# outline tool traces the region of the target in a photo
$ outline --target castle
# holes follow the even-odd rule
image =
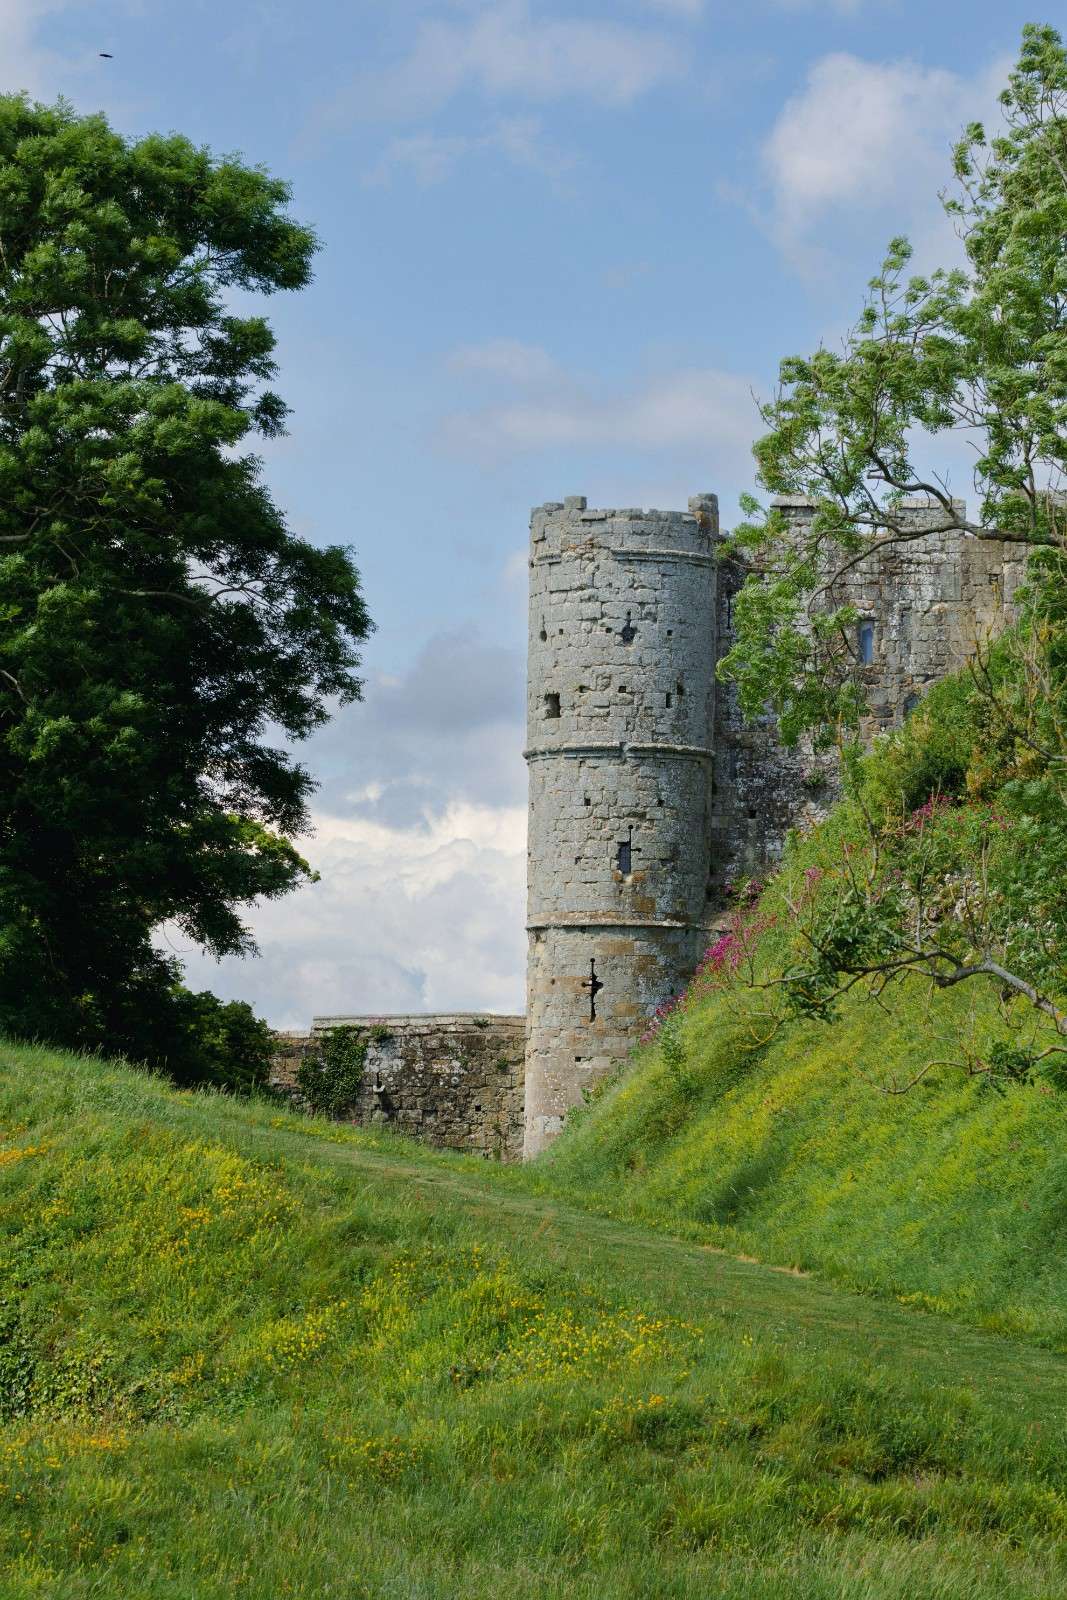
[[[745,725],[732,690],[716,681],[716,665],[732,642],[732,601],[746,574],[738,562],[720,559],[717,498],[704,493],[682,511],[591,510],[582,496],[537,507],[531,517],[527,740],[529,778],[527,1011],[525,1017],[316,1018],[311,1035],[287,1036],[279,1046],[273,1082],[292,1091],[297,1065],[315,1035],[341,1023],[377,1025],[353,1121],[390,1123],[434,1142],[508,1159],[535,1156],[554,1136],[585,1089],[629,1054],[655,1008],[686,985],[721,914],[732,879],[760,874],[777,860],[789,828],[822,815],[833,794],[833,775],[823,762],[779,744],[772,718]],[[870,708],[868,737],[901,722],[930,684],[959,666],[1012,616],[1026,561],[1018,548],[942,532],[914,542],[883,546],[848,570],[834,594],[858,614],[854,651]],[[918,531],[939,521],[940,510],[919,499],[902,508]],[[774,504],[799,529],[812,515],[808,500],[786,496]]]

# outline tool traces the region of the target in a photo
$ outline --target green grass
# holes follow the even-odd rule
[[[1034,1012],[1021,1000],[1004,1016],[991,986],[978,983],[939,993],[912,977],[877,1000],[854,988],[833,1022],[768,1021],[769,993],[735,984],[698,990],[672,1027],[674,1049],[647,1048],[599,1100],[576,1116],[566,1134],[524,1180],[583,1206],[815,1273],[849,1289],[893,1299],[1065,1352],[1067,1344],[1067,1089],[1042,1079],[994,1085],[962,1066],[968,1045],[1023,1041],[1035,1030]],[[785,889],[796,891],[804,870],[840,856],[842,839],[866,840],[855,814],[843,805],[815,834],[794,844],[781,875],[763,893],[760,914],[773,920],[758,949],[757,976],[772,976],[788,963],[792,921],[785,904]],[[904,1094],[882,1092],[908,1082],[926,1062],[940,1063]]]
[[[531,1191],[534,1179],[213,1096],[180,1094],[131,1070],[24,1048],[0,1047],[0,1594],[5,1598],[253,1596],[437,1597],[738,1597],[1048,1597],[1067,1589],[1067,1360],[1029,1344],[736,1259],[689,1241]],[[575,1130],[536,1182],[564,1181],[578,1145],[603,1151],[632,1094],[650,1094],[655,1062]],[[692,1107],[684,1114],[648,1151],[684,1144]],[[596,1178],[601,1203],[616,1184],[604,1155]],[[649,1215],[669,1217],[665,1174]]]
[[[929,997],[918,985],[896,995],[892,1016],[856,995],[833,1026],[791,1021],[764,1050],[751,1050],[743,997],[719,996],[697,1007],[684,1026],[685,1069],[681,1075],[656,1051],[648,1052],[558,1145],[532,1175],[539,1187],[601,1211],[659,1226],[773,1262],[811,1270],[852,1289],[891,1297],[1062,1350],[1067,1349],[1067,1095],[1043,1085],[1010,1086],[1001,1094],[954,1069],[937,1070],[904,1096],[887,1097],[864,1076],[906,1075],[928,1055],[953,1057],[971,996]]]

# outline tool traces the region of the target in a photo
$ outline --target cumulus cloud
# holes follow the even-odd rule
[[[820,58],[810,69],[802,90],[786,102],[761,152],[771,192],[774,230],[782,246],[802,264],[822,261],[818,233],[845,218],[870,220],[881,211],[887,218],[885,236],[908,229],[929,230],[939,215],[937,192],[949,175],[949,147],[967,122],[995,111],[995,94],[1003,80],[1005,64],[1000,61],[974,78],[909,62],[869,62],[846,52]]]
[[[405,674],[370,676],[362,704],[345,708],[300,754],[322,781],[316,801],[314,834],[301,846],[322,879],[282,901],[254,909],[249,920],[262,953],[258,959],[217,964],[195,951],[183,952],[189,984],[248,1001],[277,1026],[305,1026],[313,1014],[423,1010],[522,1010],[524,964],[525,774],[523,760],[523,655],[486,644],[467,630],[432,637]]]
[[[192,951],[186,958],[187,983],[246,1000],[277,1027],[306,1027],[313,1015],[447,1010],[523,1011],[525,846],[525,806],[496,808],[453,802],[424,826],[400,827],[354,815],[315,813],[316,833],[308,848],[322,879],[285,900],[259,908],[252,920],[262,954],[257,960],[214,962]]]
[[[733,373],[707,368],[678,369],[651,375],[626,387],[607,390],[565,370],[541,348],[502,340],[456,352],[451,361],[458,369],[505,381],[508,393],[448,417],[442,427],[442,442],[451,450],[491,461],[531,450],[612,446],[659,452],[699,448],[708,469],[722,474],[746,462],[759,420],[749,380]]]
[[[472,7],[463,16],[423,21],[407,54],[389,70],[359,75],[326,110],[323,119],[327,125],[343,125],[362,117],[389,120],[428,117],[461,92],[472,90],[489,98],[549,102],[572,96],[610,106],[626,105],[648,91],[682,75],[686,62],[673,41],[654,30],[605,19],[533,17],[527,0],[498,0]]]

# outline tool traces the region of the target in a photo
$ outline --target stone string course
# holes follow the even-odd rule
[[[334,1026],[349,1025],[366,1030],[369,1040],[360,1096],[346,1120],[359,1127],[388,1126],[433,1144],[510,1162],[521,1155],[523,1124],[523,1078],[525,1019],[521,1016],[447,1014],[406,1016],[340,1016],[315,1018],[310,1034],[280,1034],[271,1077],[271,1087],[300,1103],[297,1075],[301,1063],[317,1038]]]

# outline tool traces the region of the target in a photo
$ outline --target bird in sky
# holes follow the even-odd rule
[[[100,57],[104,59],[113,59],[113,54],[106,52],[99,52]]]

